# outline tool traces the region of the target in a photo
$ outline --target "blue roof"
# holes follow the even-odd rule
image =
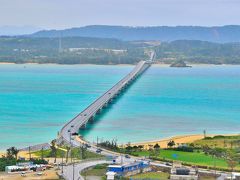
[[[145,164],[142,162],[137,162],[133,163],[124,165],[109,165],[108,167],[108,171],[118,172],[122,172],[121,173],[130,171],[135,170],[140,168],[144,168],[148,166],[149,166],[149,164]]]

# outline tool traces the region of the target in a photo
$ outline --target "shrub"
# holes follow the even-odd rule
[[[180,146],[182,147],[172,148],[166,148],[166,150],[173,150],[177,151],[190,152],[194,152],[194,148],[189,146]]]
[[[5,167],[8,166],[15,165],[16,163],[16,159],[14,158],[9,158],[3,157],[1,158],[0,159],[0,171],[5,171]]]
[[[49,162],[44,159],[32,159],[30,160],[34,163],[32,164],[49,164],[47,163]]]
[[[210,140],[214,138],[211,137],[205,137],[204,140]]]
[[[218,135],[216,136],[215,136],[211,139],[222,139],[226,137],[222,135]]]

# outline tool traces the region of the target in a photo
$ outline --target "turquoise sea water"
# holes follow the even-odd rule
[[[81,131],[85,138],[91,141],[96,141],[97,137],[101,139],[110,139],[117,138],[119,143],[150,140],[157,139],[174,135],[202,133],[205,128],[208,133],[239,133],[240,129],[240,66],[212,66],[188,68],[166,68],[154,66],[148,70],[121,96],[106,110],[97,119],[93,125],[89,125],[85,131]],[[134,66],[102,66],[86,65],[82,66],[78,65],[73,66],[69,65],[0,65],[0,149],[4,149],[12,145],[22,147],[39,143],[46,142],[56,137],[58,131],[65,122],[69,120],[77,114],[131,70]]]

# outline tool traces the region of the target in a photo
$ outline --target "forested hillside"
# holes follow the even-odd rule
[[[163,43],[159,46],[155,48],[156,53],[159,60],[166,63],[170,63],[175,61],[182,60],[187,61],[193,63],[219,64],[240,64],[240,43],[229,43],[223,44],[213,43],[201,41],[190,41],[178,40],[180,41],[176,41],[169,43]]]
[[[223,64],[240,64],[240,43],[215,43],[203,41],[189,40],[181,40],[170,42],[163,42],[159,43],[142,41],[124,41],[113,39],[89,38],[76,37],[52,38],[40,38],[18,37],[2,37],[0,40],[0,62],[4,62],[25,63],[29,62],[34,63],[47,63],[70,64],[84,64],[88,63],[97,64],[133,64],[148,57],[147,53],[149,49],[154,49],[156,53],[156,60],[162,63],[170,63],[178,61],[184,61],[192,63]]]
[[[48,63],[71,64],[83,64],[87,63],[100,64],[118,64],[125,63],[129,64],[137,62],[141,59],[146,57],[142,48],[140,47],[146,47],[147,45],[143,43],[136,43],[126,42],[114,39],[89,38],[83,37],[67,37],[59,39],[60,38],[40,38],[18,37],[2,37],[0,40],[0,62],[4,62],[25,63],[29,62],[34,63]]]
[[[93,25],[95,26],[90,26],[60,30],[50,30],[40,31],[29,36],[32,37],[61,37],[59,36],[66,37],[89,37],[108,38],[112,38],[124,40],[128,41],[143,40],[157,40],[164,41],[187,40],[197,40],[223,43],[230,42],[240,42],[240,26],[236,25],[226,26],[215,26],[211,27],[191,26],[167,26],[145,27],[139,27],[117,26],[113,26]]]

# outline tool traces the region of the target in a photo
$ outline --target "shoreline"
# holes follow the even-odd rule
[[[204,138],[204,135],[202,134],[191,134],[189,135],[178,135],[164,138],[155,140],[144,141],[140,142],[136,142],[130,143],[131,146],[135,146],[143,145],[144,147],[144,149],[148,149],[148,145],[154,145],[157,143],[159,144],[161,148],[167,148],[167,143],[171,140],[172,140],[178,145],[189,143],[191,143],[195,141],[200,140]],[[211,137],[220,135],[225,136],[237,136],[240,134],[210,134],[206,136],[209,137]],[[21,147],[19,154],[21,156],[28,156],[28,152],[26,149],[22,148]],[[6,155],[6,151],[0,150],[0,157],[4,155]],[[82,140],[84,139],[79,138],[79,141],[84,142],[88,142],[84,140]],[[127,146],[127,142],[126,144],[120,145],[118,146],[122,147],[121,146],[125,147]],[[36,145],[32,145],[32,147],[37,146],[39,145],[37,143]],[[33,152],[34,152],[34,150],[30,151]]]
[[[44,66],[47,65],[54,66],[52,65],[59,66],[117,66],[121,67],[128,66],[134,66],[134,64],[66,64],[50,63],[16,63],[4,62],[0,62],[0,66],[3,65],[24,65],[22,66],[29,65],[34,65],[39,66],[37,65],[42,66],[40,65]]]
[[[178,145],[185,144],[194,142],[195,141],[200,140],[204,138],[204,135],[202,134],[193,134],[191,135],[178,135],[164,138],[155,140],[148,141],[136,142],[130,143],[131,146],[136,146],[143,145],[144,147],[144,149],[149,149],[149,144],[150,146],[153,145],[153,146],[157,143],[159,144],[161,148],[167,148],[167,143],[171,140],[173,140],[177,146]],[[210,134],[206,136],[208,137],[212,137],[220,135],[225,136],[236,136],[240,134]],[[126,144],[122,145],[125,147],[128,145]]]
[[[136,146],[143,145],[144,147],[144,149],[149,149],[149,145],[153,145],[154,146],[155,144],[159,144],[161,148],[167,148],[167,143],[171,140],[172,140],[177,144],[175,145],[182,144],[191,143],[197,140],[203,139],[204,137],[204,135],[198,134],[194,134],[190,135],[178,135],[164,138],[155,140],[147,141],[137,142],[131,143],[131,146]],[[208,137],[212,137],[216,135],[208,135]],[[123,145],[125,146],[128,144]]]
[[[169,140],[174,140],[176,144],[179,143],[190,143],[197,140],[201,139],[205,136],[198,134],[195,134],[191,135],[178,135],[170,137],[162,138],[163,139],[152,140],[140,142],[135,142],[131,143],[131,146],[137,145],[144,145],[144,148],[148,146],[149,144],[154,145],[157,143],[159,144],[161,148],[166,148],[167,146],[167,142],[169,142]],[[22,150],[19,151],[23,153],[24,154],[28,154],[28,151],[25,150],[23,149],[25,148],[20,148],[24,150]],[[3,154],[4,155],[7,153],[4,151],[0,150],[0,158]],[[122,145],[125,147],[127,144]],[[210,136],[215,136],[213,135],[207,135]],[[85,142],[85,140],[81,141],[84,142]],[[37,145],[32,145],[35,146],[39,146]],[[32,152],[34,152],[33,150]]]
[[[27,63],[23,63],[7,62],[0,62],[0,65],[79,65],[83,66],[87,65],[91,65],[108,66],[132,66],[136,64],[88,64],[90,63],[82,64],[67,64],[51,63],[35,63],[31,62]],[[220,66],[218,67],[229,66],[240,66],[240,64],[219,64],[221,65],[213,64],[209,64],[197,63],[193,64],[189,63],[188,65],[194,68],[195,67],[213,67]],[[158,67],[170,67],[171,64],[158,63],[154,63],[156,64],[153,64],[153,66]],[[181,68],[180,66],[179,68]]]

